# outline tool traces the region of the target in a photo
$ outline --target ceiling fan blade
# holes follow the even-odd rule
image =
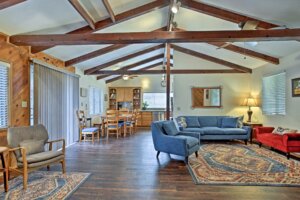
[[[241,28],[243,29],[241,30],[255,30],[258,26],[259,22],[257,21],[251,20],[246,21],[244,24],[243,24]]]

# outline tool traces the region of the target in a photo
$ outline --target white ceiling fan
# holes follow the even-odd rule
[[[124,75],[123,74],[122,79],[126,81],[132,79],[139,76],[135,75]]]

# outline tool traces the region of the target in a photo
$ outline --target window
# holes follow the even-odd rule
[[[0,62],[0,128],[7,128],[9,119],[8,121],[9,115],[8,117],[9,99],[9,69],[7,65],[3,63]]]
[[[166,93],[144,93],[143,96],[143,102],[147,102],[148,106],[149,104],[148,108],[160,109],[164,108],[165,110],[166,106]],[[170,96],[173,97],[173,96],[172,92]]]
[[[263,114],[270,115],[285,115],[286,113],[286,75],[285,73],[281,73],[276,75],[265,77],[263,79],[263,83],[262,98],[263,96],[262,103],[262,108]]]
[[[98,88],[90,87],[89,90],[89,114],[92,115],[100,114],[102,111],[102,99],[101,90]]]

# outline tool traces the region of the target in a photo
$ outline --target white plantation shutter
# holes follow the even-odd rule
[[[8,74],[8,67],[0,63],[0,128],[4,128],[8,127],[8,98],[9,94],[8,90],[9,86]]]
[[[262,103],[262,108],[263,114],[270,115],[285,115],[286,113],[286,72],[278,74],[272,76],[264,77],[263,80],[263,85],[262,98],[263,96]]]

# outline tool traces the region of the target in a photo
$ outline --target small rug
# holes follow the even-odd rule
[[[83,173],[73,172],[62,174],[62,172],[40,171],[36,171],[29,174],[28,181],[28,186],[27,190],[23,190],[23,177],[19,176],[9,181],[9,191],[5,194],[3,185],[0,186],[0,199],[15,200],[30,200],[34,199],[45,200],[43,199],[51,200],[66,199],[89,177],[90,173]]]
[[[258,145],[246,145],[234,143],[216,144],[218,143],[211,143],[209,144],[203,144],[200,149],[198,159],[194,156],[190,156],[188,168],[196,185],[197,184],[233,185],[245,185],[268,186],[300,186],[300,162],[291,159],[289,160],[284,156],[264,148],[259,148]]]

